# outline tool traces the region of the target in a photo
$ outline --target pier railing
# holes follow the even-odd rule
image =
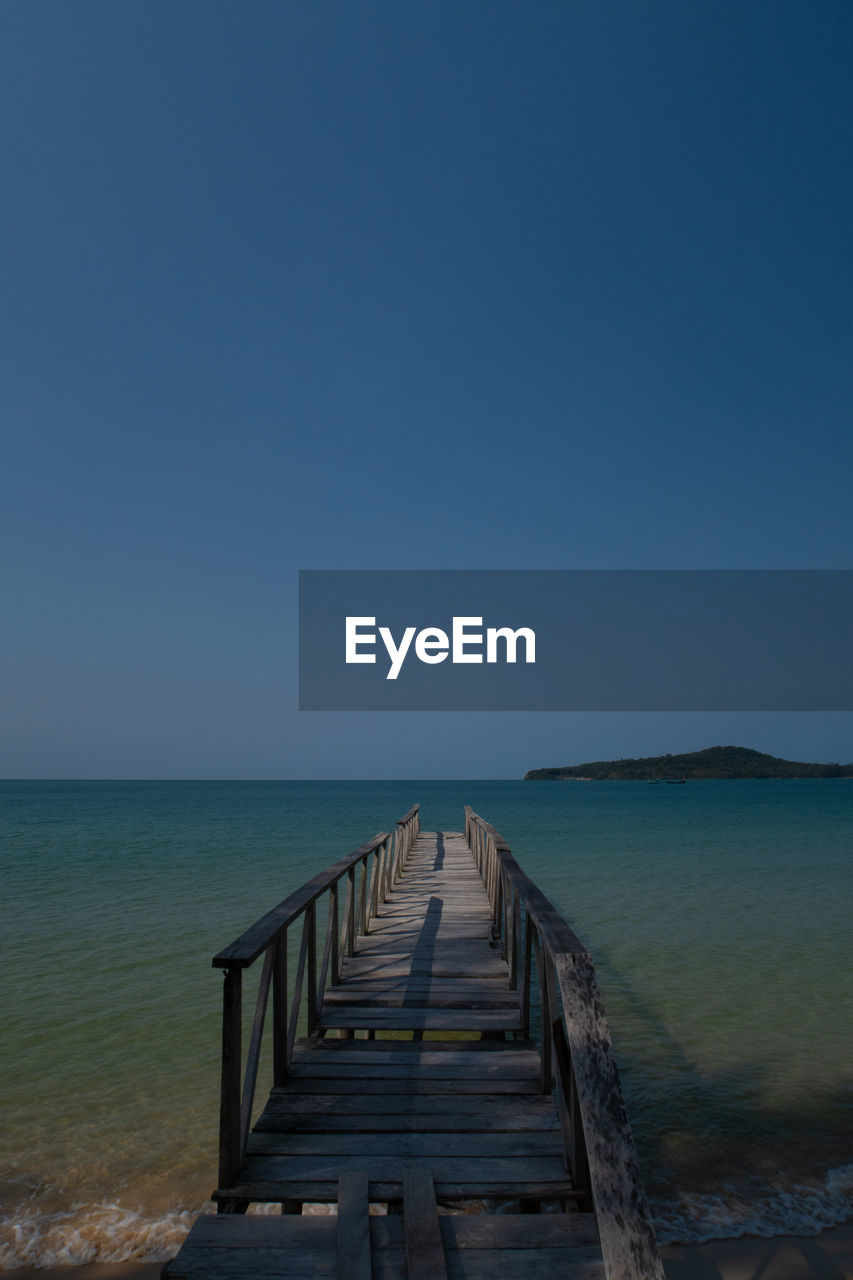
[[[369,922],[398,879],[407,856],[420,830],[418,804],[397,822],[393,833],[379,832],[373,839],[327,868],[271,910],[213,958],[213,966],[224,969],[219,1164],[219,1186],[226,1187],[231,1183],[244,1156],[249,1133],[267,1008],[272,997],[273,1039],[273,1082],[276,1087],[285,1083],[297,1033],[303,1019],[309,1036],[316,1032],[317,1015],[327,986],[339,983],[343,958],[355,954],[358,935],[368,933]],[[243,972],[263,955],[263,960],[245,1064],[242,1051]],[[288,930],[302,920],[298,957],[292,983],[288,971]],[[323,920],[323,896],[328,899],[323,940],[318,962],[318,919]]]
[[[511,986],[519,991],[524,1035],[531,1036],[531,983],[537,982],[541,1012],[542,1091],[556,1093],[567,1165],[574,1183],[596,1215],[608,1280],[662,1280],[663,1273],[621,1088],[610,1035],[592,961],[586,949],[555,908],[520,867],[500,833],[466,805],[465,834],[483,880],[492,910],[492,935],[509,965]]]

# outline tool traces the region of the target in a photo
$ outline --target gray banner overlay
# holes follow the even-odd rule
[[[853,710],[853,571],[303,571],[300,575],[300,710]],[[348,628],[350,656],[376,660],[346,662]]]

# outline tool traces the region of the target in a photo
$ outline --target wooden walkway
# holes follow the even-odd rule
[[[490,1276],[502,1267],[510,1277],[575,1277],[579,1280],[659,1280],[662,1275],[600,1004],[589,957],[555,910],[524,875],[496,831],[468,810],[465,833],[420,833],[417,806],[389,837],[382,833],[284,902],[213,961],[225,970],[219,1212],[199,1218],[178,1256],[162,1270],[168,1280],[243,1277],[408,1277],[412,1280]],[[253,1128],[250,1123],[266,1004],[273,1004],[275,1083]],[[265,957],[245,1072],[240,1045],[240,975],[263,952]],[[292,985],[288,983],[286,931],[301,915],[304,926]],[[316,903],[328,896],[328,921],[323,945],[318,947]],[[336,1215],[301,1215],[303,1203],[335,1203]],[[245,1214],[250,1203],[281,1204],[280,1216]],[[537,1004],[545,1011],[538,1043],[530,1035]],[[297,1036],[303,1003],[306,1035]],[[577,1008],[566,1010],[566,991]]]

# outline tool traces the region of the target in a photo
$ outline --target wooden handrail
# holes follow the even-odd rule
[[[508,881],[524,903],[527,911],[534,920],[541,936],[552,952],[565,951],[581,954],[588,954],[588,950],[547,897],[522,869],[512,854],[509,846],[497,830],[466,805],[466,818],[477,824],[491,837]]]
[[[322,895],[360,860],[383,844],[389,833],[379,832],[373,839],[318,874],[258,920],[234,941],[213,957],[212,965],[219,968],[248,967],[276,939],[280,932],[294,922],[305,910],[308,905]]]
[[[420,830],[418,804],[396,823],[393,835],[383,832],[321,872],[271,910],[213,958],[213,966],[224,970],[220,1115],[219,1183],[222,1189],[232,1185],[244,1155],[250,1129],[267,1007],[272,996],[273,1022],[273,1083],[280,1087],[286,1079],[300,1025],[310,1036],[317,1035],[318,1016],[327,985],[339,983],[344,958],[357,953],[357,935],[368,933],[370,921],[404,870],[405,862]],[[242,1050],[242,1023],[243,973],[262,953],[264,957],[245,1065]],[[302,917],[302,933],[290,993],[288,989],[288,928]],[[318,900],[328,892],[328,908],[318,973]],[[346,878],[345,895],[341,905],[340,883]]]
[[[503,941],[503,953],[509,964],[511,985],[520,990],[523,1029],[529,1035],[531,978],[535,959],[542,1016],[542,1089],[547,1093],[556,1090],[567,1165],[577,1190],[586,1191],[596,1216],[607,1280],[663,1280],[663,1270],[619,1080],[619,1076],[593,963],[586,949],[538,887],[522,871],[500,833],[466,805],[466,835],[492,907],[492,936]]]

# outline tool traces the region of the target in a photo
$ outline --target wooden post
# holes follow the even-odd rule
[[[523,950],[522,973],[522,1033],[525,1039],[530,1039],[530,1009],[531,987],[532,949],[532,926],[529,915],[525,910],[524,946]]]
[[[353,866],[348,873],[348,895],[347,899],[348,909],[348,936],[346,952],[347,956],[353,956],[356,952],[356,870]]]
[[[242,1162],[251,1125],[251,1121],[266,1011],[275,963],[275,952],[277,943],[273,942],[267,949],[259,984],[244,1074],[240,1118],[240,1161]]]
[[[368,876],[367,863],[368,865],[368,854],[361,861],[361,875],[359,893],[359,929],[362,935],[366,935],[368,931],[367,908],[367,898]]]
[[[545,947],[536,930],[534,940],[540,1001],[541,1027],[541,1090],[544,1095],[550,1093],[552,1088],[552,1036],[549,1012],[549,977],[547,969]]]
[[[339,982],[340,972],[339,947],[339,916],[338,881],[331,886],[330,893],[330,926],[332,935],[331,940],[331,984],[335,985]]]
[[[309,944],[309,924],[307,910],[303,920],[303,926],[291,1004],[287,1038],[287,1062],[290,1062],[297,1034],[299,1011],[301,1003]]]
[[[402,866],[404,854],[405,840],[405,833],[398,826],[392,835],[393,847],[392,868],[393,866],[392,881],[392,888],[396,885],[400,878],[402,871]]]
[[[373,851],[373,860],[371,868],[369,893],[368,894],[368,922],[364,932],[367,933],[369,928],[369,921],[377,915],[378,905],[378,885],[380,870],[380,853],[378,849]]]
[[[317,1005],[316,942],[316,905],[313,900],[305,909],[305,928],[307,932],[307,1035],[312,1035],[316,1026],[317,1016]]]
[[[283,1085],[288,1073],[287,1042],[287,985],[288,969],[287,946],[287,932],[286,927],[279,936],[275,944],[275,954],[273,976],[273,1085],[278,1088]]]
[[[241,1060],[242,1000],[242,970],[238,968],[224,970],[223,1003],[221,1095],[220,1106],[219,1182],[220,1188],[227,1188],[234,1180],[240,1164]]]

